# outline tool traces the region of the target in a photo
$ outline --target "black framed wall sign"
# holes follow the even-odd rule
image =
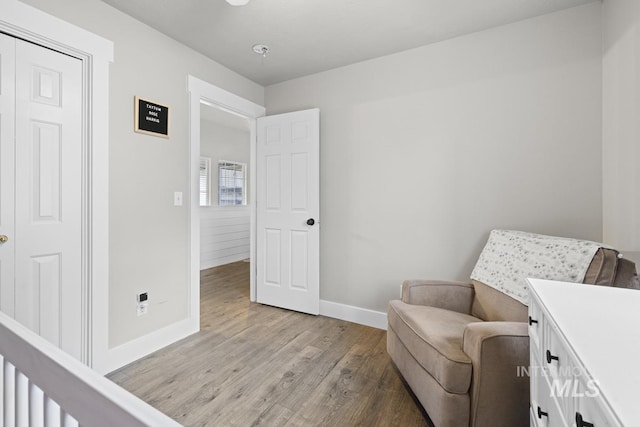
[[[134,131],[140,133],[165,138],[169,138],[170,124],[170,111],[169,106],[143,99],[135,95],[134,100]]]

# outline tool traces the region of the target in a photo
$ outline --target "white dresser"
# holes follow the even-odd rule
[[[585,427],[617,426],[626,427],[640,426],[640,291],[588,285],[529,279],[531,296],[529,306],[530,363],[529,372],[531,383],[531,426],[542,427],[552,426]]]

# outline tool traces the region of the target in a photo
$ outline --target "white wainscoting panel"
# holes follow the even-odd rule
[[[212,206],[200,208],[200,217],[201,221],[200,228],[200,269],[202,270],[250,258],[250,206],[234,207],[222,207]]]

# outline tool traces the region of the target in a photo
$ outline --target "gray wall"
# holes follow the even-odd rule
[[[201,207],[200,252],[200,268],[205,269],[249,258],[250,254],[250,208],[251,200],[247,199],[247,206],[218,206],[218,172],[217,165],[220,160],[239,162],[247,164],[247,185],[249,181],[250,151],[250,134],[248,130],[236,129],[208,121],[201,120],[201,155],[211,159],[211,206]],[[210,108],[203,105],[202,108]]]
[[[314,107],[321,108],[322,215],[321,250],[321,299],[383,311],[388,300],[397,297],[402,279],[420,277],[454,279],[466,279],[491,228],[511,228],[598,240],[602,238],[602,130],[601,7],[600,2],[268,87],[264,89],[97,0],[23,0],[27,3],[114,41],[116,58],[110,73],[110,346],[115,346],[185,318],[187,306],[187,208],[172,206],[173,191],[188,193],[188,99],[185,76],[189,73],[259,104],[266,105],[270,114]],[[133,133],[132,108],[134,94],[172,106],[172,136],[169,141]],[[608,40],[613,41],[630,29],[625,13],[633,8],[634,0],[605,0],[604,6],[622,4]],[[148,289],[152,303],[147,316],[135,317],[135,293]],[[637,71],[620,68],[631,74],[619,86],[636,81]],[[632,49],[633,36],[627,36],[625,50]],[[632,118],[627,119],[627,129],[633,130]],[[625,114],[633,114],[634,108],[625,108]]]
[[[601,52],[601,4],[591,4],[267,87],[265,97],[268,115],[319,106],[321,115],[321,299],[382,311],[390,298],[398,298],[401,280],[409,278],[467,279],[491,228],[504,228],[597,240],[602,239]]]
[[[603,5],[603,34],[604,38],[603,57],[603,142],[604,236],[605,241],[621,249],[626,256],[640,263],[640,176],[638,172],[640,161],[640,65],[638,61],[640,41],[640,3],[636,0],[604,0]]]
[[[113,41],[115,60],[110,69],[110,145],[109,149],[110,175],[110,237],[109,342],[111,348],[186,318],[188,301],[188,211],[189,197],[188,154],[189,144],[187,74],[195,76],[259,104],[263,104],[264,88],[193,51],[98,0],[25,0],[25,2]],[[166,140],[133,132],[133,99],[135,94],[171,106],[171,138]],[[136,317],[136,293],[145,290],[149,292],[150,307],[147,316]],[[173,207],[173,191],[182,191],[185,196],[183,207]]]

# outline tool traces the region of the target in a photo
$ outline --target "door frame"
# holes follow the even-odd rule
[[[256,254],[256,151],[257,145],[256,124],[257,118],[262,117],[266,114],[266,108],[212,84],[189,75],[188,80],[188,90],[190,97],[189,121],[190,119],[189,153],[190,165],[189,169],[190,185],[188,210],[189,224],[188,244],[190,265],[189,270],[189,320],[192,331],[199,331],[200,325],[200,217],[199,194],[199,165],[201,138],[200,132],[201,102],[248,119],[250,124],[250,150],[249,181],[250,187],[249,198],[251,202],[250,237],[250,301],[256,302],[256,268],[255,264]]]
[[[101,37],[61,20],[38,9],[15,0],[0,0],[3,12],[0,16],[0,32],[40,45],[77,58],[82,62],[82,88],[83,92],[82,115],[82,277],[82,304],[83,350],[82,361],[102,374],[107,371],[108,335],[109,264],[108,259],[108,187],[109,169],[108,164],[109,148],[109,65],[113,60],[113,43]]]

